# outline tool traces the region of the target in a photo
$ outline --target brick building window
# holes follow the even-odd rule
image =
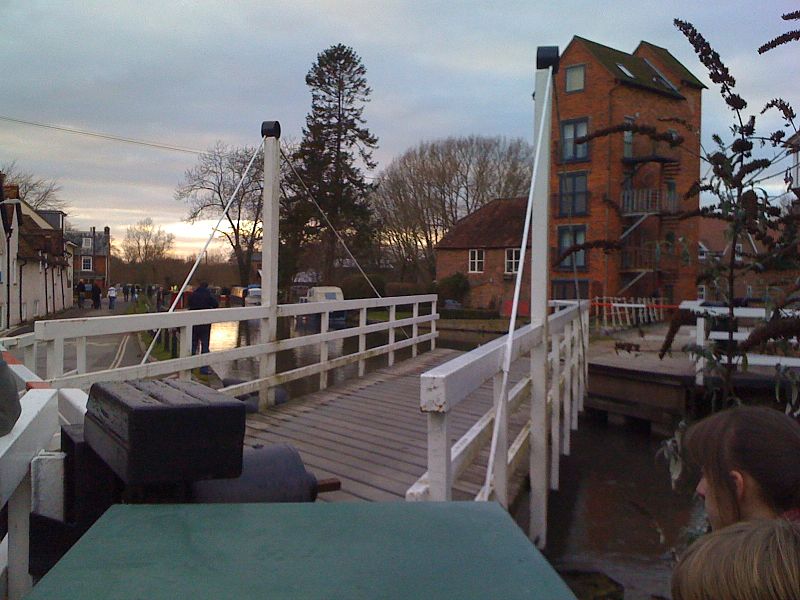
[[[585,86],[585,65],[578,65],[565,68],[565,72],[566,92],[575,92],[584,90]]]
[[[697,287],[697,300],[705,300],[706,298],[706,286],[704,285],[700,285],[698,286]]]
[[[574,139],[588,135],[588,118],[564,121],[561,124],[561,157],[563,161],[579,161],[588,160],[588,143],[576,144]]]
[[[469,259],[468,272],[473,273],[479,273],[484,271],[484,249],[469,249]]]
[[[633,158],[633,131],[623,131],[623,158]],[[632,117],[624,117],[625,124],[632,125],[636,120]]]
[[[565,173],[560,176],[559,211],[559,217],[586,215],[588,206],[587,197],[587,172],[575,172],[573,173]]]
[[[577,226],[562,226],[558,227],[558,255],[561,255],[574,245],[586,243],[586,225],[579,225]],[[573,266],[579,269],[586,269],[586,250],[581,250],[571,254],[562,260],[559,266],[560,269],[572,269]]]
[[[510,248],[505,250],[505,263],[504,274],[515,274],[519,271],[520,255],[520,248]]]
[[[92,271],[92,257],[82,257],[81,262],[82,260],[81,269],[83,271]]]
[[[92,238],[90,237],[83,237],[82,240],[82,249],[83,249],[91,251],[92,247]]]
[[[556,300],[572,300],[576,299],[576,284],[575,280],[560,280],[556,279],[551,281],[552,289],[552,298]],[[588,280],[577,280],[578,293],[581,299],[587,299],[589,292],[589,284]]]

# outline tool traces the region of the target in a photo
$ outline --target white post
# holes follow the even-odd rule
[[[367,324],[367,307],[362,307],[359,312],[359,328],[364,328]],[[366,334],[360,332],[359,337],[359,354],[364,353],[366,349]],[[363,377],[365,373],[365,361],[363,358],[358,360],[358,373],[359,377]]]
[[[396,319],[396,310],[397,306],[394,304],[389,307],[389,324],[388,343],[390,347],[395,343],[396,329],[392,326]],[[393,366],[395,362],[395,354],[394,350],[390,350],[388,354],[388,366]]]
[[[450,501],[452,497],[452,467],[448,417],[447,413],[428,412],[428,463],[430,487],[430,499],[434,501]]]
[[[564,397],[563,403],[564,409],[564,421],[562,425],[562,452],[566,455],[570,455],[570,434],[572,423],[572,414],[574,398],[574,388],[575,372],[573,362],[573,347],[574,341],[573,322],[568,322],[565,326],[564,332],[565,346],[565,368]],[[580,307],[578,307],[578,313],[580,313]]]
[[[436,347],[436,336],[435,336],[437,328],[436,321],[434,318],[430,323],[431,325],[431,342],[430,348],[432,352]],[[433,300],[431,304],[431,314],[434,315],[437,313],[437,301]]]
[[[506,404],[502,411],[502,417],[499,424],[496,451],[494,458],[493,471],[493,483],[496,499],[504,508],[508,508],[508,408]],[[493,376],[493,392],[495,419],[500,413],[500,405],[504,400],[502,393],[502,385],[503,373],[499,372]]]
[[[550,489],[558,491],[559,483],[559,468],[560,458],[561,414],[561,334],[553,333],[551,338],[552,342],[552,367],[550,381],[550,435],[551,441],[550,464]]]
[[[63,375],[64,359],[64,339],[59,337],[47,343],[46,358],[46,369],[47,379],[53,379]]]
[[[412,345],[412,357],[416,357],[418,353],[418,347],[416,341],[419,334],[419,328],[418,323],[414,322],[412,326],[412,337],[416,342]],[[419,317],[419,303],[415,302],[413,305],[412,316],[415,320]]]
[[[31,477],[29,472],[21,482],[9,500],[8,505],[8,596],[9,600],[16,600],[22,598],[31,590],[32,584],[29,572],[29,520],[31,508]]]
[[[81,374],[87,372],[87,357],[86,353],[87,349],[87,338],[84,336],[76,339],[76,365],[77,373]]]
[[[705,348],[705,330],[706,320],[704,316],[697,316],[696,323],[696,345],[700,348]],[[700,386],[704,385],[704,379],[705,359],[700,355],[698,355],[695,368],[696,377],[695,378],[696,385]]]
[[[547,484],[547,436],[546,423],[547,371],[548,353],[547,308],[549,284],[549,246],[548,242],[551,129],[552,100],[551,93],[553,67],[557,62],[558,52],[556,47],[553,61],[553,48],[540,48],[537,54],[537,68],[535,80],[536,97],[535,101],[534,136],[536,140],[534,166],[536,172],[532,192],[533,197],[531,241],[531,323],[542,328],[542,341],[531,351],[531,376],[532,384],[529,471],[531,486],[529,535],[539,548],[543,548],[546,542],[548,489]]]
[[[261,134],[264,139],[263,157],[264,161],[263,203],[262,254],[261,287],[262,291],[261,304],[268,307],[267,319],[261,319],[260,340],[262,344],[277,341],[278,275],[279,228],[280,124],[276,121],[264,121],[261,127]],[[276,357],[274,352],[261,357],[259,361],[259,378],[263,379],[276,374]],[[275,402],[275,390],[269,388],[265,382],[259,386],[259,409],[264,410]]]
[[[328,384],[328,371],[326,365],[329,356],[327,339],[320,342],[319,359],[319,363],[322,365],[323,369],[320,373],[320,389],[326,389]],[[320,315],[320,334],[324,334],[328,332],[329,326],[329,320],[330,312],[326,311]]]
[[[34,342],[34,343],[24,348],[24,353],[23,362],[27,368],[31,370],[32,372],[36,372],[36,363],[38,342]]]
[[[179,328],[179,357],[182,358],[188,357],[192,355],[192,325]],[[191,372],[187,370],[179,371],[179,379],[183,380],[187,380],[191,379]]]

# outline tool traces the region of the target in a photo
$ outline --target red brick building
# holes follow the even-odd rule
[[[597,240],[621,241],[622,251],[607,253],[597,248],[578,253],[551,269],[551,298],[574,297],[574,275],[576,270],[582,296],[664,296],[673,302],[696,297],[697,219],[678,220],[675,213],[698,208],[699,197],[683,198],[700,174],[701,91],[705,86],[666,50],[643,41],[631,55],[576,36],[563,52],[555,82],[555,95],[552,124],[553,149],[550,182],[552,198],[550,229],[551,259],[555,258],[572,245]],[[674,146],[639,133],[617,133],[576,145],[575,138],[626,122],[683,137],[683,145]],[[690,125],[686,127],[665,119],[678,119]]]
[[[443,238],[437,246],[436,257],[437,278],[441,279],[458,272],[465,273],[470,284],[470,290],[465,301],[466,306],[496,310],[506,314],[510,313],[508,305],[513,298],[515,279],[519,264],[521,243],[527,198],[494,200],[461,220]],[[521,314],[529,314],[530,288],[529,271],[524,274],[524,284],[520,294]],[[528,244],[526,263],[530,264],[530,244]]]
[[[642,41],[631,55],[575,36],[562,54],[554,85],[550,186],[552,198],[549,233],[551,298],[575,298],[576,278],[581,296],[663,296],[675,302],[696,297],[698,219],[677,220],[677,213],[698,208],[699,197],[683,198],[700,174],[701,93],[705,86],[666,50]],[[523,220],[525,199],[494,202],[459,222],[437,246],[437,279],[459,271],[466,273],[473,287],[468,298],[470,307],[497,308],[509,299],[514,285],[506,269],[508,250],[520,245],[522,223],[506,224],[503,219]],[[651,126],[661,133],[684,138],[681,146],[654,140],[643,133],[621,132],[577,144],[577,138],[626,122],[639,126]],[[622,243],[622,250],[608,253],[599,248],[581,251],[555,265],[556,258],[572,245],[602,240]],[[482,270],[473,270],[478,264],[483,255]]]
[[[110,265],[111,249],[110,228],[105,226],[102,233],[97,231],[95,227],[91,227],[89,231],[67,231],[65,234],[69,241],[75,244],[77,248],[73,259],[73,271],[76,285],[81,281],[85,284],[95,283],[104,291],[112,283],[110,279]]]

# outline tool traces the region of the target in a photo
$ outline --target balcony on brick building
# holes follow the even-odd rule
[[[677,146],[672,146],[668,142],[655,140],[641,136],[635,136],[634,141],[624,143],[622,157],[622,162],[627,165],[635,165],[645,163],[676,164],[680,163],[680,148]]]
[[[636,272],[669,271],[677,271],[680,265],[679,257],[673,253],[670,249],[653,245],[641,246],[632,246],[626,245],[622,247],[621,256],[621,271]]]
[[[620,197],[620,209],[622,216],[633,217],[654,214],[673,214],[678,212],[680,208],[679,199],[674,191],[656,188],[645,188],[641,189],[622,190]]]

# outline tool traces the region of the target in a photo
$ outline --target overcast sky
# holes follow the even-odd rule
[[[676,17],[693,22],[719,52],[737,79],[739,91],[755,109],[776,95],[800,106],[800,80],[797,76],[798,44],[784,46],[759,58],[757,46],[797,24],[780,20],[780,14],[800,8],[795,1],[752,2],[539,0],[480,2],[419,2],[384,0],[260,2],[157,2],[0,0],[0,57],[3,75],[0,86],[0,116],[106,133],[202,150],[219,140],[232,145],[257,145],[261,120],[280,120],[285,137],[298,139],[311,99],[303,78],[320,51],[337,42],[352,46],[361,56],[374,94],[364,113],[371,131],[379,137],[378,171],[399,154],[423,140],[471,134],[532,138],[532,100],[535,52],[539,45],[565,46],[575,34],[631,53],[642,39],[667,48],[711,89],[704,92],[703,139],[728,127],[730,117],[690,47],[671,22]],[[59,181],[75,227],[110,226],[117,241],[124,237],[126,227],[148,216],[177,236],[180,255],[199,251],[212,225],[182,223],[187,208],[172,197],[194,156],[0,121],[0,164],[15,159],[19,168]]]

